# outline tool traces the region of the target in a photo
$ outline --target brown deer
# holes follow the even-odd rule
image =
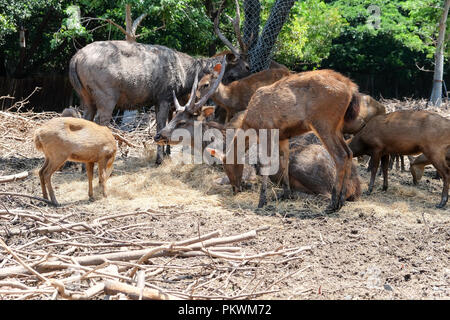
[[[388,180],[387,176],[389,161],[389,154],[410,155],[422,153],[427,157],[443,178],[443,187],[441,201],[436,207],[441,208],[445,207],[448,199],[448,186],[450,178],[450,168],[446,161],[446,154],[450,146],[450,120],[443,117],[435,113],[424,111],[397,111],[384,115],[376,116],[359,132],[350,141],[349,146],[352,151],[354,156],[360,156],[364,154],[372,155],[373,160],[373,164],[369,186],[368,193],[372,192],[374,184],[376,173],[381,159],[383,174],[383,190],[387,190],[388,186]]]
[[[258,88],[271,84],[290,74],[290,71],[286,68],[277,68],[273,69],[268,69],[251,75],[242,79],[234,81],[227,85],[220,83],[217,89],[211,97],[216,105],[226,110],[226,117],[225,122],[227,122],[238,112],[245,110],[252,96]],[[217,79],[219,73],[216,70],[211,73],[204,76],[199,82],[198,89],[196,93],[197,98],[204,96],[211,86]]]
[[[343,139],[342,130],[345,121],[351,121],[355,119],[359,111],[358,88],[350,79],[332,70],[320,70],[289,75],[270,85],[259,88],[252,97],[236,128],[244,130],[251,129],[274,129],[279,130],[279,140],[281,167],[285,168],[283,176],[283,182],[285,194],[289,194],[289,138],[311,131],[317,134],[332,157],[335,163],[337,172],[330,205],[326,211],[330,212],[339,210],[345,201],[345,182],[350,177],[352,161],[352,153]],[[232,164],[224,160],[224,169],[234,189],[240,189],[243,165],[237,163],[237,153],[230,148],[222,160],[231,159]],[[260,196],[259,207],[263,206],[266,202],[267,175],[264,175]],[[237,146],[235,135],[232,144],[236,150]],[[194,113],[199,111],[194,108],[189,111]],[[246,152],[250,146],[246,142]],[[234,152],[234,160],[229,155]],[[216,154],[215,150],[211,150],[211,154]]]
[[[45,159],[43,167],[39,170],[39,174],[43,197],[48,200],[47,188],[50,195],[51,201],[57,207],[59,204],[56,199],[51,182],[51,176],[57,170],[68,160],[76,162],[82,162],[86,164],[87,173],[89,184],[89,189],[88,194],[91,201],[93,198],[93,189],[92,184],[94,163],[98,162],[99,178],[99,183],[102,189],[103,196],[106,196],[106,183],[112,171],[117,148],[115,139],[111,132],[107,127],[98,125],[93,122],[87,120],[69,117],[52,118],[35,131],[34,137],[34,141],[36,149],[42,151],[45,155]]]
[[[422,154],[411,162],[410,163],[410,171],[412,175],[413,179],[413,182],[416,186],[418,183],[418,181],[420,181],[423,175],[425,166],[432,164],[430,160],[424,155],[426,154]],[[447,152],[446,157],[447,165],[450,166],[450,148]]]
[[[343,133],[348,134],[355,134],[361,130],[366,124],[369,120],[378,115],[385,114],[387,109],[380,103],[369,95],[360,94],[360,107],[358,116],[353,121],[345,122],[343,129]]]

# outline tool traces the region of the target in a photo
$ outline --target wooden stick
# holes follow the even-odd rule
[[[0,183],[12,182],[13,181],[22,180],[28,177],[29,173],[26,171],[24,171],[24,172],[12,175],[4,176],[0,176]]]
[[[138,300],[141,292],[139,288],[126,284],[116,281],[105,281],[104,292],[109,295],[114,295],[120,293],[126,294],[129,298]],[[184,299],[173,295],[164,293],[158,290],[146,288],[142,289],[142,299],[145,300],[184,300]]]
[[[26,197],[41,201],[45,202],[51,205],[54,205],[53,202],[50,201],[46,199],[35,196],[28,195],[24,194],[13,193],[5,192],[0,192],[0,195],[15,196],[22,197]]]

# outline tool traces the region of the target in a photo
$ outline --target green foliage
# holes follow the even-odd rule
[[[291,10],[290,18],[283,28],[278,38],[277,49],[275,53],[275,59],[294,68],[301,64],[315,64],[320,65],[320,62],[330,54],[331,46],[333,39],[340,35],[341,29],[346,23],[336,8],[331,7],[321,0],[307,0],[297,2]],[[263,11],[263,21],[267,20],[273,1],[266,1]]]

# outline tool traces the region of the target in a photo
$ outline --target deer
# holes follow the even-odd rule
[[[384,114],[386,113],[386,109],[383,104],[380,103],[376,100],[370,96],[365,94],[360,94],[360,110],[358,116],[352,121],[346,122],[344,123],[343,132],[345,134],[355,134],[361,130],[369,120],[378,115]]]
[[[98,164],[99,183],[101,187],[103,196],[107,198],[106,187],[106,183],[111,174],[117,149],[116,141],[110,129],[105,126],[101,126],[93,122],[83,119],[68,117],[58,117],[52,119],[45,123],[36,130],[34,134],[34,142],[36,149],[43,152],[45,156],[45,160],[43,165],[39,172],[40,183],[42,189],[43,197],[48,200],[48,194],[49,192],[51,201],[55,206],[59,206],[51,182],[51,178],[54,172],[60,168],[67,160],[77,162],[81,162],[86,164],[86,168],[89,186],[88,193],[89,199],[93,201],[93,173],[94,163]]]
[[[381,159],[383,175],[383,185],[382,190],[386,191],[388,187],[388,176],[389,154],[412,155],[423,153],[427,159],[431,162],[438,172],[443,178],[443,188],[440,202],[435,206],[438,208],[444,208],[448,199],[448,187],[450,176],[450,168],[446,160],[446,155],[450,146],[450,120],[441,116],[436,113],[425,111],[411,111],[402,110],[383,115],[376,116],[359,132],[349,141],[349,146],[353,153],[353,156],[360,156],[364,154],[372,155],[373,163],[368,191],[369,195],[373,190],[376,173]]]
[[[432,163],[427,157],[425,154],[422,154],[416,158],[412,161],[410,161],[410,171],[413,178],[413,181],[414,185],[417,185],[419,180],[420,181],[422,177],[424,172],[425,166],[432,164]],[[447,165],[450,166],[450,148],[447,152],[446,157]],[[437,174],[438,179],[439,178],[439,174]]]
[[[318,70],[296,74],[291,74],[270,85],[258,88],[250,100],[247,109],[243,111],[239,121],[235,122],[235,129],[245,130],[250,129],[276,129],[279,133],[279,142],[281,165],[284,169],[283,176],[283,184],[284,194],[289,194],[289,138],[312,131],[316,133],[333,159],[336,167],[336,178],[330,203],[325,212],[333,212],[339,210],[345,202],[345,183],[350,176],[352,161],[352,153],[345,142],[342,133],[344,122],[354,120],[358,114],[359,100],[358,87],[348,78],[333,70]],[[211,154],[222,160],[224,169],[234,190],[239,189],[241,184],[243,164],[237,163],[237,152],[230,147],[225,154],[215,149],[207,149]],[[266,204],[267,174],[263,174],[258,207],[262,207]],[[200,104],[188,105],[187,111],[194,114],[199,111]],[[235,134],[231,146],[237,147]],[[246,140],[245,151],[250,147]],[[226,162],[227,157],[232,163]],[[231,154],[235,154],[232,160]]]
[[[335,165],[331,157],[323,146],[318,138],[312,133],[295,137],[290,139],[289,182],[292,190],[312,194],[320,194],[330,198],[336,173]],[[212,148],[225,151],[225,143],[226,129],[232,128],[235,121],[239,121],[243,114],[243,112],[238,113],[230,122],[223,124],[214,121],[208,120],[215,110],[216,106],[198,106],[199,110],[195,113],[191,113],[185,110],[179,113],[160,133],[161,139],[157,143],[175,145],[181,142],[174,133],[175,130],[181,128],[188,131],[190,139],[188,142],[191,148],[199,148],[198,150],[202,155],[207,148]],[[360,197],[361,191],[359,176],[355,165],[352,165],[351,177],[347,180],[346,195],[346,200],[354,201]],[[201,123],[202,137],[205,137],[206,132],[214,133],[212,141],[203,140],[201,145],[196,145],[194,139],[194,128],[195,122]],[[242,183],[253,178],[254,172],[250,166],[244,164]],[[270,180],[274,183],[279,184],[282,176],[281,168],[276,174],[270,176]],[[229,184],[230,180],[227,176],[225,179],[221,179],[220,184]],[[210,165],[215,162],[208,162],[208,158],[204,158]],[[243,189],[239,187],[239,192]],[[234,188],[233,192],[238,192]]]
[[[226,110],[226,115],[225,122],[227,122],[237,113],[246,109],[251,97],[257,89],[263,86],[271,84],[290,74],[290,71],[286,68],[271,68],[253,74],[238,80],[233,81],[227,85],[219,83],[217,90],[212,94],[211,99],[216,105]],[[199,82],[196,94],[197,98],[204,96],[211,86],[217,79],[219,73],[216,71],[213,72],[204,76]]]

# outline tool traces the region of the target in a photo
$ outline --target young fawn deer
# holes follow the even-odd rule
[[[441,201],[436,207],[441,208],[445,207],[448,199],[448,187],[450,179],[450,168],[446,160],[446,154],[450,147],[450,120],[443,117],[435,113],[424,111],[406,111],[404,110],[374,117],[366,126],[351,139],[349,146],[353,153],[353,156],[371,155],[373,159],[373,164],[369,186],[368,193],[372,192],[374,184],[376,173],[381,159],[384,180],[383,185],[383,190],[387,190],[388,186],[388,176],[389,154],[412,155],[423,153],[433,165],[443,178],[443,187]]]
[[[98,162],[99,179],[99,183],[102,189],[103,196],[106,196],[106,182],[112,171],[117,149],[115,138],[107,127],[98,125],[95,123],[87,120],[68,117],[52,118],[35,131],[34,140],[36,149],[42,151],[45,155],[45,161],[43,167],[39,170],[39,174],[43,197],[48,200],[47,188],[52,202],[55,206],[59,205],[56,199],[51,182],[51,176],[57,170],[68,160],[76,162],[82,162],[86,164],[86,169],[89,182],[89,189],[88,194],[91,201],[93,198],[93,189],[92,184],[94,163]]]

